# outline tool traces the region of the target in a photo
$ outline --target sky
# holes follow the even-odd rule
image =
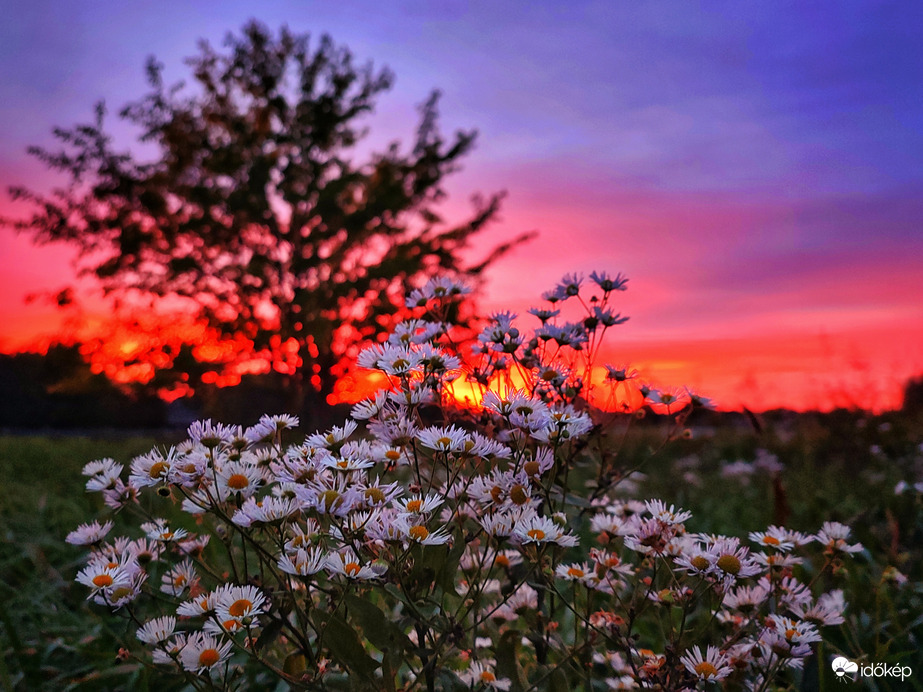
[[[618,309],[632,320],[614,330],[607,355],[612,362],[634,364],[655,384],[691,386],[723,408],[822,408],[856,405],[880,409],[898,405],[901,384],[923,370],[923,97],[923,4],[916,2],[610,2],[344,2],[208,0],[123,3],[106,0],[76,3],[14,2],[0,28],[0,189],[16,184],[47,191],[56,181],[25,151],[28,145],[53,146],[52,128],[91,120],[93,104],[103,98],[112,111],[144,94],[143,66],[148,55],[158,56],[169,82],[187,77],[183,63],[203,37],[216,46],[251,18],[318,36],[325,31],[363,60],[393,69],[397,81],[369,121],[369,148],[413,137],[418,105],[439,88],[443,130],[478,129],[477,148],[448,183],[448,213],[465,214],[472,194],[507,191],[500,219],[485,232],[472,258],[520,232],[537,230],[538,237],[492,266],[481,302],[485,309],[514,309],[522,314],[566,273],[603,270],[631,277]],[[47,303],[23,303],[27,294],[60,288],[72,278],[67,247],[33,247],[27,238],[2,228],[0,235],[0,349],[18,349],[53,331],[62,319]],[[2,194],[0,215],[22,212]]]

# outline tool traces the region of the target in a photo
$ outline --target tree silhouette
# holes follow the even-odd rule
[[[228,35],[224,54],[201,41],[198,55],[188,60],[194,80],[193,87],[164,85],[161,66],[151,57],[146,68],[151,92],[118,113],[139,131],[137,152],[116,150],[104,124],[105,105],[97,105],[95,123],[53,131],[64,147],[55,152],[33,146],[29,152],[68,178],[68,186],[46,195],[15,187],[12,196],[33,203],[31,216],[15,224],[40,244],[62,240],[79,248],[78,269],[98,279],[108,296],[179,299],[224,336],[246,339],[276,366],[291,359],[294,344],[300,364],[295,380],[322,395],[332,390],[335,366],[352,345],[384,329],[402,313],[405,289],[437,273],[475,277],[518,240],[495,248],[477,263],[465,267],[461,251],[497,212],[501,195],[474,199],[474,213],[461,224],[449,225],[438,212],[443,180],[471,150],[477,133],[460,131],[448,140],[438,130],[437,91],[425,102],[410,152],[393,142],[383,153],[363,154],[357,146],[366,133],[361,121],[394,80],[389,70],[355,65],[351,53],[324,35],[312,48],[308,37],[282,29],[277,37],[257,22],[249,22],[240,36]]]

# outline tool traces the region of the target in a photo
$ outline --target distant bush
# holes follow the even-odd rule
[[[129,393],[119,388],[104,375],[93,373],[79,352],[79,346],[58,344],[50,346],[45,353],[0,354],[0,391],[4,392],[0,400],[0,427],[25,429],[94,428],[154,428],[163,426],[165,421],[165,403],[155,396],[139,392]]]

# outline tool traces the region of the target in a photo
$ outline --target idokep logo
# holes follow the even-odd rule
[[[839,681],[845,682],[849,678],[854,680],[859,668],[858,664],[849,660],[844,657],[837,657],[832,662],[832,668]]]
[[[860,665],[844,657],[837,657],[832,662],[831,666],[839,681],[855,680],[858,674],[864,677],[890,677],[899,678],[903,681],[912,674],[912,670],[909,666],[891,665],[880,663]]]

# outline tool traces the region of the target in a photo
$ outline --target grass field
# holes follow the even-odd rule
[[[689,432],[663,445],[664,429],[645,422],[626,431],[615,426],[605,442],[618,450],[621,467],[638,470],[619,486],[619,493],[640,499],[658,497],[692,511],[691,530],[742,536],[776,522],[804,532],[816,532],[824,521],[835,520],[850,525],[866,549],[843,567],[828,588],[843,588],[848,604],[846,623],[829,638],[800,681],[802,689],[844,689],[826,669],[826,657],[838,653],[858,661],[910,665],[915,675],[903,684],[869,679],[852,689],[923,689],[923,529],[923,493],[912,487],[923,480],[923,418],[899,413],[873,417],[844,412],[764,421],[764,429],[736,426],[689,425]],[[4,492],[0,494],[0,690],[124,690],[181,688],[178,682],[160,677],[133,663],[116,661],[120,643],[133,637],[133,627],[84,600],[86,591],[73,582],[84,552],[63,542],[67,533],[99,512],[98,499],[85,494],[80,469],[88,461],[108,456],[124,463],[168,439],[0,436],[0,467],[4,471]]]

